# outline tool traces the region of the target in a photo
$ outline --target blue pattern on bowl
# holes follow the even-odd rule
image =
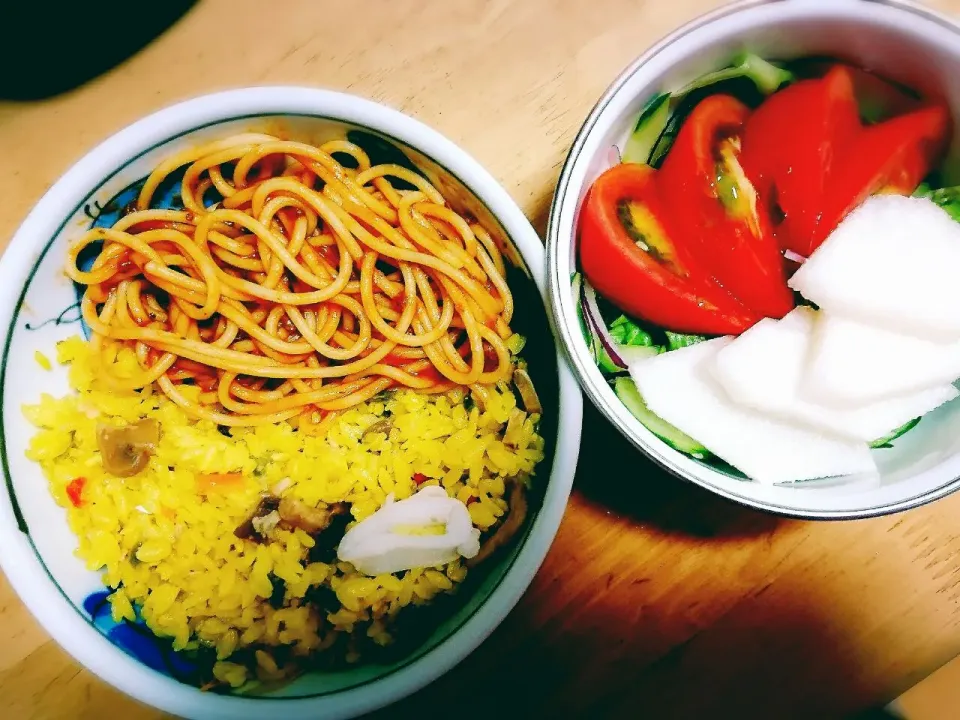
[[[84,609],[89,615],[94,626],[117,646],[136,659],[155,670],[185,683],[194,684],[201,682],[201,664],[194,653],[174,650],[170,640],[158,637],[150,631],[137,608],[135,621],[122,620],[118,622],[113,618],[109,598],[113,591],[103,590],[89,594],[83,602]]]

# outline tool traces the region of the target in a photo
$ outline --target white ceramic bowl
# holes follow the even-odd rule
[[[746,49],[766,58],[785,60],[805,56],[831,56],[843,59],[928,94],[943,94],[957,119],[960,115],[960,33],[953,21],[912,3],[889,0],[749,0],[732,4],[696,20],[661,41],[634,62],[612,84],[590,114],[576,138],[561,174],[551,211],[548,233],[548,277],[554,320],[580,382],[590,399],[627,438],[656,462],[678,476],[742,504],[784,515],[821,519],[865,517],[901,511],[944,496],[960,487],[960,401],[955,401],[924,417],[918,426],[896,441],[893,448],[875,451],[881,475],[860,481],[824,480],[786,486],[764,486],[676,451],[647,430],[623,405],[599,371],[580,332],[570,281],[576,269],[575,230],[580,205],[593,180],[611,164],[612,146],[622,148],[643,106],[656,94],[678,88],[697,77],[728,64],[734,55]],[[951,158],[959,157],[956,131]]]
[[[101,678],[138,700],[180,716],[210,718],[340,718],[354,716],[387,704],[427,684],[461,660],[499,624],[527,588],[555,536],[571,487],[580,442],[581,394],[550,333],[545,301],[544,250],[535,232],[514,201],[476,161],[432,129],[394,110],[349,95],[303,88],[277,87],[236,90],[198,98],[163,110],[129,126],[90,152],[55,184],[26,219],[0,260],[0,345],[3,349],[1,449],[5,482],[0,490],[0,563],[16,591],[46,629],[69,653]],[[107,221],[124,206],[131,185],[145,177],[160,157],[201,140],[250,129],[274,129],[279,126],[293,137],[319,142],[355,129],[371,133],[401,149],[459,209],[471,212],[516,250],[513,260],[525,266],[510,283],[519,303],[514,328],[531,336],[526,355],[546,409],[542,429],[550,450],[535,479],[542,500],[513,549],[484,572],[414,651],[396,662],[325,674],[311,673],[263,697],[216,695],[176,680],[190,669],[167,646],[126,625],[118,626],[104,610],[102,581],[72,554],[77,544],[66,525],[65,514],[52,500],[38,466],[23,457],[32,430],[23,419],[21,405],[36,402],[41,392],[62,395],[69,391],[64,370],[42,371],[32,357],[37,349],[53,358],[55,342],[80,331],[76,290],[62,273],[66,242],[96,221]]]

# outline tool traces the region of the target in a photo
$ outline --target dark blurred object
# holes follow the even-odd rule
[[[0,0],[2,11],[3,40],[0,46],[0,100],[34,100],[47,98],[75,88],[114,67],[133,55],[166,30],[194,4],[195,0],[76,0],[50,3],[39,0]]]

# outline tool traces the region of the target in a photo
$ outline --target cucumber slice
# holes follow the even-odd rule
[[[673,94],[675,98],[683,96],[698,89],[727,80],[744,77],[752,81],[760,92],[766,95],[772,94],[783,85],[795,80],[793,73],[775,65],[751,53],[743,53],[736,58],[731,66],[702,76]]]
[[[605,374],[610,375],[624,372],[624,369],[612,359],[599,339],[596,339],[596,344],[595,353],[599,369]]]
[[[791,72],[750,53],[743,53],[735,58],[730,66],[704,75],[676,91],[663,93],[652,98],[643,109],[632,133],[625,144],[622,155],[622,162],[643,163],[656,167],[672,143],[672,138],[664,135],[675,135],[678,129],[678,122],[671,122],[673,112],[688,95],[718,83],[743,78],[752,81],[761,95],[770,95],[782,86],[793,81],[795,77]]]
[[[661,351],[660,347],[652,345],[641,345],[635,346],[617,345],[615,349],[617,353],[628,367],[635,363],[658,355]]]
[[[626,142],[622,155],[622,162],[639,163],[648,163],[653,150],[665,129],[669,120],[671,109],[671,93],[662,93],[651,100],[644,109],[638,119],[633,132]]]
[[[912,429],[920,422],[921,418],[919,417],[909,421],[882,438],[876,440],[869,445],[874,449],[886,449],[894,447],[892,442],[903,435],[907,432]]]
[[[704,460],[711,454],[703,445],[671,425],[649,410],[631,378],[621,377],[614,380],[613,387],[614,391],[618,397],[630,411],[644,426],[658,437],[676,450],[697,459]]]
[[[581,294],[583,279],[582,274],[578,272],[573,274],[571,278],[571,294],[575,305],[578,322],[580,329],[582,335],[595,360],[594,345],[594,339],[583,312]]]

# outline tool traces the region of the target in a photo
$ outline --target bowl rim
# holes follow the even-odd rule
[[[0,482],[0,541],[6,549],[0,556],[0,565],[18,596],[50,636],[79,663],[118,690],[143,703],[182,717],[259,719],[275,710],[290,718],[346,718],[379,709],[422,688],[458,664],[500,624],[528,588],[554,540],[570,494],[578,458],[582,418],[582,397],[552,327],[557,348],[558,394],[557,442],[542,506],[513,563],[486,601],[451,635],[417,659],[387,675],[360,686],[312,698],[272,698],[208,694],[160,673],[133,659],[89,624],[46,572],[28,536],[19,529],[8,487]],[[52,238],[66,208],[74,207],[107,177],[145,149],[195,129],[246,115],[296,115],[319,116],[360,126],[395,138],[447,168],[501,223],[530,271],[549,316],[544,247],[531,224],[506,190],[472,156],[428,125],[388,106],[347,93],[293,85],[274,85],[238,88],[199,96],[157,110],[108,137],[69,168],[36,204],[13,235],[0,260],[0,307],[14,314],[23,283],[34,263],[36,247]],[[0,323],[0,344],[10,342],[8,323]]]
[[[652,462],[678,479],[692,483],[740,505],[784,517],[811,520],[839,520],[862,519],[893,514],[918,507],[947,496],[960,489],[960,478],[955,478],[919,496],[882,505],[850,510],[805,509],[739,494],[726,486],[697,476],[674,463],[669,456],[677,454],[665,442],[648,431],[641,437],[625,421],[629,412],[595,377],[596,367],[579,352],[576,343],[579,336],[578,320],[567,308],[570,278],[561,276],[559,257],[569,252],[574,239],[561,238],[561,215],[569,205],[580,201],[571,194],[571,183],[575,165],[605,110],[635,75],[670,46],[692,35],[709,32],[710,27],[723,20],[763,8],[782,12],[841,12],[853,7],[865,15],[894,11],[908,14],[933,23],[960,36],[960,22],[912,0],[737,0],[698,16],[663,37],[624,68],[606,88],[580,127],[564,160],[548,217],[546,246],[547,250],[547,274],[552,318],[563,349],[586,396],[614,427]],[[711,468],[704,468],[704,474],[710,476],[723,474]]]

